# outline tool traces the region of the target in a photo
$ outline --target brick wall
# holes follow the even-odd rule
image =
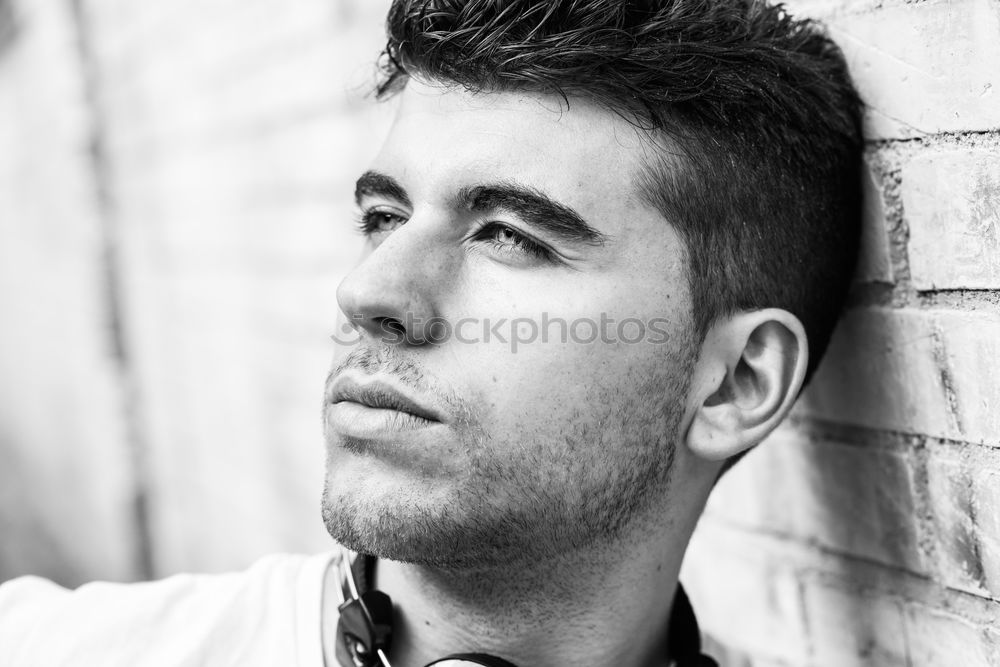
[[[817,375],[790,422],[720,482],[689,551],[683,575],[716,652],[730,665],[905,666],[1000,665],[1000,250],[1000,4],[997,0],[897,1],[796,0],[791,9],[822,19],[845,51],[866,103],[868,190],[863,254],[850,308]]]

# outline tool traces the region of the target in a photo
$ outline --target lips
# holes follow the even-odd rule
[[[450,451],[456,435],[455,430],[461,422],[446,409],[447,403],[430,392],[417,392],[397,381],[394,376],[385,373],[371,374],[352,369],[337,374],[327,389],[324,419],[324,434],[329,455],[336,461],[334,468],[341,471],[353,470],[352,462],[364,461],[366,466],[385,465],[396,471],[405,470],[427,476],[459,473],[454,464],[444,453]]]
[[[356,378],[344,375],[335,380],[331,389],[329,403],[334,406],[346,403],[353,403],[357,407],[367,408],[372,410],[393,411],[429,422],[445,422],[443,414],[427,401],[416,398],[407,389],[387,380],[378,378]]]

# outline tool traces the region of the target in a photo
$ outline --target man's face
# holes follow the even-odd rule
[[[359,207],[370,234],[363,261],[338,289],[338,304],[357,330],[358,343],[338,351],[324,401],[328,464],[323,516],[333,537],[351,548],[389,558],[443,566],[481,567],[528,558],[543,558],[618,536],[637,514],[663,505],[694,352],[682,241],[664,219],[640,199],[636,184],[651,143],[620,117],[576,99],[567,111],[557,98],[525,93],[475,94],[411,80],[402,94],[397,118],[383,149],[359,184]]]

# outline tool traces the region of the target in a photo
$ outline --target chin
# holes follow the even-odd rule
[[[355,552],[370,554],[384,559],[428,565],[442,566],[453,561],[455,555],[448,546],[452,541],[442,535],[442,511],[431,508],[426,501],[418,503],[404,501],[401,496],[391,497],[382,491],[372,494],[365,490],[334,488],[328,483],[323,495],[322,514],[327,531],[334,540]]]
[[[454,497],[460,494],[439,480],[398,470],[379,461],[349,454],[336,457],[328,469],[322,500],[322,515],[327,531],[334,540],[354,551],[393,560],[426,564],[439,564],[448,557],[450,539],[446,535],[455,531],[456,505]]]
[[[607,534],[607,530],[595,525],[585,506],[571,506],[557,498],[536,496],[538,502],[519,505],[499,502],[495,496],[482,491],[490,486],[475,484],[472,490],[457,483],[447,487],[391,483],[379,484],[375,478],[362,479],[345,469],[328,475],[322,503],[323,518],[327,531],[335,541],[356,552],[369,554],[385,559],[416,564],[442,570],[462,571],[507,569],[557,557],[561,554],[590,546]]]

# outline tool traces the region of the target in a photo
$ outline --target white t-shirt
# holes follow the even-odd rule
[[[340,554],[330,553],[311,556],[279,555],[265,557],[244,572],[218,575],[177,575],[158,581],[135,584],[89,583],[70,591],[40,577],[24,577],[0,584],[0,664],[4,667],[162,667],[323,667],[321,611],[325,572]]]

